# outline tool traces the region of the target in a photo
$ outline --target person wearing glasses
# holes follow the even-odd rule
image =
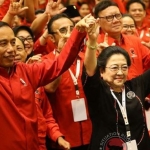
[[[22,40],[24,42],[25,48],[26,51],[28,56],[27,59],[32,56],[33,56],[34,41],[34,35],[31,29],[29,28],[31,27],[25,26],[20,26],[13,28],[13,29],[15,36]]]
[[[4,150],[39,150],[38,144],[37,129],[37,112],[35,104],[35,98],[34,93],[37,88],[46,85],[54,80],[70,67],[74,60],[77,56],[83,41],[86,35],[86,31],[89,27],[88,22],[91,16],[87,16],[76,24],[76,26],[72,32],[70,37],[67,41],[61,53],[58,57],[53,60],[46,59],[39,63],[27,64],[20,62],[15,64],[16,48],[16,40],[13,31],[8,24],[4,22],[0,22],[0,59],[1,57],[0,66],[0,104],[1,102],[0,109],[0,140],[1,138],[0,148]]]
[[[121,31],[123,34],[132,35],[138,36],[138,34],[136,28],[135,22],[132,16],[128,14],[123,14],[122,19],[122,24],[123,26]]]
[[[100,47],[102,48],[107,47],[113,44],[114,44],[123,48],[127,51],[131,58],[131,62],[132,62],[130,69],[129,67],[128,79],[131,79],[141,74],[146,70],[150,68],[150,53],[149,49],[141,44],[141,40],[138,37],[129,35],[122,34],[121,31],[123,26],[122,21],[122,15],[116,3],[113,2],[108,0],[106,0],[97,4],[95,8],[95,14],[96,18],[99,18],[100,32],[97,42],[98,42]]]
[[[118,46],[110,46],[104,49],[97,58],[96,53],[97,46],[95,32],[89,32],[90,39],[93,39],[87,41],[88,45],[85,53],[84,66],[82,77],[82,81],[87,99],[90,117],[92,122],[92,135],[89,150],[119,149],[120,150],[150,150],[150,138],[146,124],[145,119],[144,104],[145,98],[150,92],[150,70],[139,76],[133,79],[127,81],[127,77],[129,72],[129,69],[132,65],[132,61],[127,51],[122,48]]]
[[[46,86],[45,85],[45,89],[48,95],[53,111],[54,117],[59,126],[60,130],[65,137],[65,139],[69,142],[71,146],[71,150],[86,150],[88,149],[88,145],[90,141],[92,127],[91,129],[91,122],[88,113],[86,98],[83,89],[81,79],[83,61],[84,53],[82,53],[80,48],[80,52],[78,55],[76,59],[68,70],[54,81]],[[48,24],[48,29],[49,35],[51,39],[56,46],[56,50],[55,48],[54,51],[49,54],[44,56],[46,58],[52,59],[53,60],[61,54],[63,50],[62,49],[69,38],[74,27],[74,23],[69,17],[64,14],[59,14],[53,17],[52,17]],[[50,150],[55,150],[62,149],[55,144],[49,144],[52,142],[48,140],[47,145],[47,149]],[[76,110],[82,110],[80,111],[74,111]],[[53,147],[50,145],[54,145]],[[80,114],[82,113],[83,115]]]

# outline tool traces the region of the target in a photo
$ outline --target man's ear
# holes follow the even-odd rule
[[[55,39],[54,35],[50,34],[49,33],[49,37],[52,42],[55,43]]]

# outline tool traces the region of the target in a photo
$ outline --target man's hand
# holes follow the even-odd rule
[[[62,13],[65,9],[66,11],[66,8],[65,7],[60,9],[59,10],[59,6],[61,2],[61,0],[59,0],[56,2],[55,2],[52,0],[48,0],[48,2],[46,6],[45,12],[44,13],[48,14],[50,16],[54,16],[54,15]]]
[[[88,33],[88,29],[90,25],[95,23],[95,21],[94,17],[90,14],[89,14],[86,16],[78,22],[75,26],[75,27],[79,32],[83,32],[87,31]],[[89,22],[89,20],[90,20],[90,21]]]
[[[58,140],[58,144],[66,150],[70,150],[70,143],[66,141],[66,140],[61,137],[59,137]]]
[[[19,14],[28,9],[28,7],[23,7],[22,9],[22,6],[23,0],[18,1],[20,2],[14,2],[16,1],[12,0],[10,2],[10,4],[8,12],[9,14],[14,15],[14,16]]]

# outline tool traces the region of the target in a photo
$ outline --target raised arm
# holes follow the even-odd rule
[[[26,20],[28,23],[32,23],[36,17],[35,14],[34,1],[35,0],[24,0],[24,6],[27,6],[28,8],[26,11],[26,16],[25,14]]]
[[[66,8],[59,9],[59,5],[61,2],[61,0],[59,0],[56,2],[52,1],[54,0],[49,0],[46,6],[45,12],[34,20],[32,24],[31,23],[31,28],[33,32],[35,35],[39,35],[43,30],[45,27],[47,23],[50,19],[51,17],[55,15],[63,12]]]
[[[98,20],[95,20],[94,17],[92,17],[88,19],[88,23],[90,27],[89,28],[87,31],[88,35],[88,39],[86,43],[86,47],[87,45],[85,55],[84,64],[86,71],[86,72],[89,76],[93,76],[95,72],[97,66],[97,62],[96,51],[98,49],[97,38],[99,33],[99,29]]]
[[[4,22],[9,23],[7,24],[11,25],[11,23],[15,15],[19,15],[18,14],[23,12],[24,11],[28,9],[28,7],[23,7],[22,9],[22,6],[23,0],[18,1],[20,2],[14,2],[16,1],[12,0],[10,1],[10,5],[9,8],[6,14],[2,20]]]

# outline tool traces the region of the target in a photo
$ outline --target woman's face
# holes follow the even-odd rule
[[[28,56],[33,50],[34,43],[32,38],[29,32],[25,30],[20,30],[17,34],[17,38],[18,37],[23,40],[21,41],[24,41],[25,49],[27,53]]]
[[[123,17],[122,20],[122,25],[123,27],[121,31],[123,34],[132,35],[137,35],[137,33],[134,21],[133,19],[127,16],[125,17]]]
[[[26,52],[23,44],[21,40],[17,38],[16,39],[16,52],[15,61],[18,62],[25,62],[27,57],[27,53]]]
[[[126,58],[121,54],[115,54],[111,56],[107,61],[106,66],[104,71],[101,71],[101,77],[107,82],[110,87],[117,91],[122,89],[121,88],[124,86],[124,83],[126,80],[128,72],[128,68]]]
[[[90,10],[88,4],[82,4],[82,5],[79,10],[80,15],[82,18],[89,14],[90,12]]]

